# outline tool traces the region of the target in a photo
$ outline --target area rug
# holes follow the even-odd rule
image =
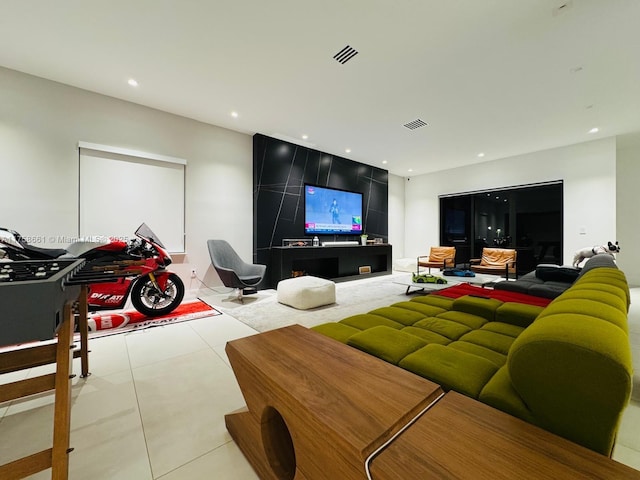
[[[92,338],[137,330],[164,325],[182,322],[209,316],[221,315],[222,313],[201,300],[184,302],[173,311],[165,315],[154,317],[149,317],[135,310],[119,311],[107,311],[90,314],[88,318],[89,330],[89,335]]]
[[[393,282],[409,274],[399,275],[388,275],[355,281],[336,283],[336,303],[308,310],[300,310],[278,303],[275,290],[266,290],[245,298],[245,303],[231,302],[219,296],[199,297],[214,305],[218,309],[256,330],[262,332],[294,324],[310,327],[323,323],[340,320],[349,316],[410,299],[405,293],[407,286]]]
[[[455,299],[465,295],[469,295],[479,297],[496,299],[505,302],[514,302],[543,307],[546,307],[553,299],[544,298],[517,292],[513,292],[505,290],[496,290],[489,288],[485,288],[465,283],[461,283],[435,292],[435,294]]]

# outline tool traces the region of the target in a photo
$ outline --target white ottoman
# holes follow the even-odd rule
[[[304,310],[335,303],[336,299],[335,290],[335,283],[329,280],[311,276],[301,276],[280,281],[277,286],[277,299],[279,303],[291,306],[297,309]]]
[[[415,272],[417,267],[417,262],[416,258],[402,258],[396,259],[393,263],[393,267],[392,267],[394,271],[411,272]]]

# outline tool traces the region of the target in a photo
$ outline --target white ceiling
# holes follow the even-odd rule
[[[76,0],[2,0],[0,11],[0,62],[2,66],[249,134],[258,133],[276,136],[364,163],[376,165],[403,177],[640,130],[640,0],[120,0],[98,1]],[[332,56],[348,45],[359,52],[345,64],[338,63]],[[403,124],[420,118],[429,125],[410,131]],[[139,81],[137,89],[126,84],[129,77]],[[587,133],[594,126],[599,133]]]

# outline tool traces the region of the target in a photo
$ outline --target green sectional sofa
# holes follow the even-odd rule
[[[605,455],[611,455],[621,415],[630,398],[632,382],[632,364],[627,325],[627,316],[630,300],[626,278],[613,261],[605,262],[600,258],[591,268],[588,261],[575,283],[546,307],[541,307],[467,295],[456,299],[431,294],[314,327],[319,332],[438,383],[446,390],[454,390],[492,406]]]

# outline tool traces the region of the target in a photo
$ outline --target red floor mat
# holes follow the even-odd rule
[[[489,288],[484,288],[464,283],[459,284],[433,293],[434,294],[451,298],[457,298],[466,295],[484,296],[488,298],[496,299],[505,302],[513,302],[527,304],[536,306],[545,307],[553,300],[521,293],[502,290],[496,290]]]
[[[204,302],[198,300],[183,303],[172,312],[168,314],[156,317],[148,317],[135,310],[125,311],[100,312],[90,314],[88,319],[89,327],[89,331],[98,334],[105,334],[116,333],[146,328],[152,326],[174,323],[200,318],[207,316],[220,315],[221,313]]]

